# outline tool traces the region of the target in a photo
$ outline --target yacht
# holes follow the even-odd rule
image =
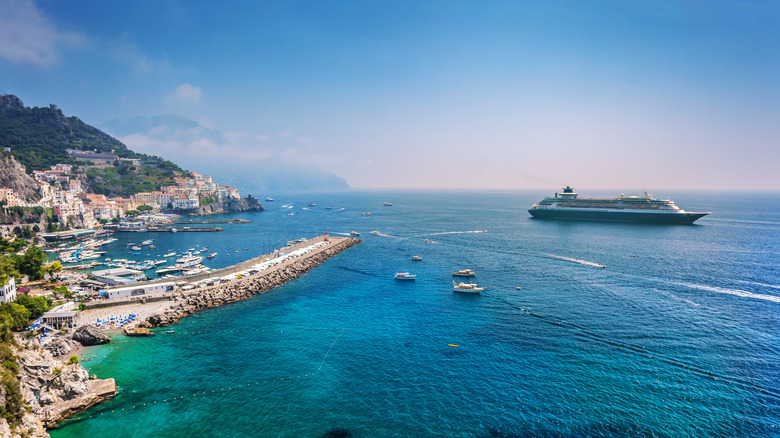
[[[212,253],[206,256],[207,259],[212,259],[218,254],[216,253]]]
[[[456,271],[451,274],[454,276],[467,277],[471,277],[475,276],[476,272],[471,270],[472,269],[463,269],[465,270]]]
[[[200,256],[194,256],[188,253],[187,255],[177,260],[175,267],[180,268],[184,268],[197,265],[204,259]]]
[[[176,256],[176,252],[174,251],[164,254],[163,258],[164,257],[169,258],[167,257],[172,257]]]
[[[416,279],[416,275],[408,273],[409,272],[399,272],[394,275],[394,279],[399,280],[414,280]]]
[[[454,292],[474,294],[478,294],[485,289],[476,285],[478,284],[461,282],[458,284],[453,283],[453,290]]]
[[[411,260],[414,261],[422,261],[422,257],[420,256],[412,256]]]

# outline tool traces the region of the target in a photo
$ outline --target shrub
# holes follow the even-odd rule
[[[77,355],[72,355],[68,360],[66,364],[67,365],[79,364],[79,359]]]

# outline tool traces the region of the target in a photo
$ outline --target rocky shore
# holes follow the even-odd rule
[[[351,238],[341,240],[311,255],[276,268],[262,275],[251,276],[201,289],[195,289],[176,296],[172,305],[163,311],[148,316],[139,326],[149,328],[167,326],[201,309],[214,307],[238,301],[262,293],[299,277],[328,259],[353,246],[362,241]]]
[[[107,379],[98,379],[94,376],[89,376],[87,370],[77,363],[69,364],[54,357],[50,350],[36,344],[15,350],[18,366],[18,374],[19,388],[26,404],[29,408],[16,430],[12,431],[5,419],[0,419],[0,437],[48,438],[47,429],[77,412],[84,410],[106,399],[113,397],[117,392],[117,386],[113,378]],[[59,344],[69,343],[68,348],[59,350],[67,352],[75,345],[64,335]],[[4,405],[6,393],[0,390],[0,401]]]

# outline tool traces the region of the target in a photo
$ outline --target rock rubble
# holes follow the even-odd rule
[[[264,273],[239,279],[229,282],[190,291],[176,297],[175,303],[164,311],[149,316],[139,325],[143,327],[164,327],[176,322],[180,319],[202,309],[218,306],[238,301],[269,290],[301,276],[321,263],[360,242],[358,239],[344,239],[320,251]]]

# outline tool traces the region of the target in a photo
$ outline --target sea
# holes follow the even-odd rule
[[[526,209],[549,192],[412,191],[347,193],[276,196],[265,211],[214,215],[199,219],[249,219],[250,224],[219,224],[225,231],[210,233],[123,233],[106,249],[109,257],[128,257],[127,244],[154,238],[156,247],[134,257],[143,259],[205,247],[219,254],[208,265],[218,268],[266,253],[292,239],[359,232],[362,242],[288,284],[246,300],[197,313],[149,338],[114,337],[112,343],[79,351],[85,367],[100,378],[116,378],[119,395],[77,415],[49,433],[54,437],[611,437],[780,437],[780,192],[672,192],[667,194],[684,210],[713,212],[690,226],[544,220],[532,219]],[[454,293],[452,272],[467,268],[477,271],[472,281],[485,289],[479,296]],[[396,271],[417,274],[416,281],[394,281]]]

